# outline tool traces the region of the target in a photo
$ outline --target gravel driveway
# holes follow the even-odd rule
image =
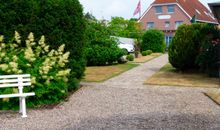
[[[122,74],[107,81],[102,83],[82,83],[84,86],[70,97],[69,101],[62,104],[53,109],[41,109],[34,110],[28,109],[28,118],[22,119],[17,112],[9,111],[0,111],[0,130],[57,130],[73,130],[77,129],[82,130],[92,130],[113,129],[132,130],[139,129],[143,130],[150,129],[163,129],[167,130],[178,129],[213,129],[220,130],[220,107],[213,102],[203,94],[203,92],[217,90],[215,89],[193,88],[184,88],[165,86],[162,87],[158,86],[153,86],[143,85],[144,80],[153,74],[165,64],[167,63],[167,54],[166,54],[159,57]]]

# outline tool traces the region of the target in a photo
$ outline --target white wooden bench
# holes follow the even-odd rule
[[[36,94],[33,92],[27,93],[23,93],[23,87],[26,86],[30,86],[31,84],[30,74],[21,74],[19,75],[0,75],[0,88],[17,87],[19,91],[18,92],[20,93],[10,94],[5,94],[1,95],[0,93],[0,98],[6,98],[19,97],[19,104],[20,110],[19,108],[19,113],[22,113],[22,117],[27,117],[26,110],[26,102],[25,98],[28,96],[33,96]]]

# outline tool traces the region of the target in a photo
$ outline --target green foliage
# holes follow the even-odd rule
[[[193,24],[191,25],[183,25],[179,27],[175,35],[169,48],[169,61],[172,65],[174,67],[181,70],[185,70],[197,67],[197,66],[195,63],[196,58],[199,53],[199,48],[201,40],[204,34],[201,33],[201,31],[203,24]]]
[[[109,27],[108,27],[111,31],[111,35],[114,36],[124,37],[131,38],[135,38],[139,40],[140,40],[142,36],[142,32],[140,23],[136,22],[138,21],[134,19],[126,20],[124,18],[120,17],[113,17],[111,20],[110,24],[109,22]]]
[[[67,45],[66,46],[66,50],[70,52],[70,59],[68,65],[71,69],[72,80],[70,80],[71,86],[69,86],[69,89],[76,88],[76,78],[80,79],[83,74],[85,67],[85,61],[83,57],[84,41],[85,22],[83,16],[83,10],[78,0],[17,0],[0,0],[0,19],[1,17],[0,24],[0,34],[5,35],[5,41],[9,41],[13,36],[14,31],[16,30],[23,36],[22,41],[27,37],[29,32],[33,32],[38,40],[41,35],[46,35],[44,36],[48,38],[46,42],[50,44],[51,47],[56,48],[63,44]],[[24,42],[21,43],[25,46]]]
[[[148,55],[146,51],[142,51],[141,55],[142,53],[142,56],[147,56]]]
[[[64,52],[64,44],[59,47],[58,50],[50,49],[49,45],[45,44],[44,36],[42,36],[39,42],[35,42],[33,34],[31,32],[26,41],[26,44],[23,48],[21,43],[20,36],[16,31],[14,40],[6,44],[3,41],[3,36],[0,36],[0,48],[1,52],[0,57],[0,75],[15,74],[31,74],[31,80],[32,86],[24,87],[24,92],[34,92],[37,94],[32,97],[28,97],[27,106],[36,106],[46,104],[52,104],[57,103],[66,98],[68,94],[68,81],[71,69],[70,70],[67,64],[69,62],[68,58],[70,54],[69,52]],[[18,98],[5,98],[0,101],[0,109],[7,109],[16,108],[18,103]],[[5,88],[0,90],[0,94],[14,93],[18,93],[18,88]]]
[[[112,64],[113,62],[117,62],[118,59],[123,55],[123,51],[119,48],[117,43],[115,39],[110,37],[110,32],[106,25],[103,23],[96,21],[94,21],[88,20],[87,25],[86,36],[87,46],[85,50],[85,54],[87,61],[87,65],[90,66],[103,65]]]
[[[141,45],[141,51],[148,50],[152,50],[154,52],[164,52],[166,47],[164,40],[164,36],[163,32],[162,32],[158,30],[152,29],[150,30],[149,30],[144,33]]]
[[[196,59],[196,64],[198,64],[202,70],[206,72],[211,76],[218,76],[218,64],[220,64],[220,40],[219,42],[220,36],[220,31],[216,26],[207,24],[203,26],[201,33],[205,34],[201,40],[201,45],[199,51],[199,53]]]
[[[130,54],[126,56],[126,59],[129,61],[133,61],[134,60],[134,56]]]
[[[142,56],[146,56],[151,54],[154,53],[150,50],[145,50],[147,51],[142,51],[141,55],[142,53]]]

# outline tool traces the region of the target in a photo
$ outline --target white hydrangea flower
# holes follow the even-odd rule
[[[20,38],[21,39],[20,35],[16,30],[15,33],[15,37],[14,37],[16,42],[19,44],[21,43],[21,42]]]
[[[1,43],[1,47],[4,48],[6,47],[5,43]]]
[[[0,35],[0,42],[3,42],[4,38],[4,36],[2,35]]]
[[[28,39],[30,42],[34,42],[34,36],[32,32],[31,32],[28,37]]]
[[[47,52],[49,52],[49,45],[48,45],[44,47],[44,51]]]
[[[5,57],[6,53],[5,52],[1,52],[0,55],[0,57],[3,57],[1,58]]]
[[[31,77],[31,83],[34,84],[36,83],[36,77],[32,76],[34,77]]]
[[[63,44],[58,48],[58,52],[63,52],[65,47],[65,44]]]
[[[5,71],[10,67],[6,64],[0,64],[0,68],[4,71]]]
[[[25,59],[27,59],[27,60],[32,62],[36,60],[35,55],[33,52],[32,48],[30,47],[28,47],[25,51]]]
[[[19,59],[18,58],[15,54],[13,57],[13,61],[15,62]]]

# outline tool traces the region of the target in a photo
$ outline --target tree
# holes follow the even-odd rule
[[[141,51],[152,50],[154,52],[164,52],[166,47],[165,43],[164,42],[164,33],[158,30],[152,29],[147,31],[146,31],[144,35],[143,34],[143,39],[141,45]]]
[[[109,22],[109,28],[112,32],[111,31],[111,35],[130,38],[135,38],[139,40],[142,36],[142,32],[141,28],[140,23],[138,23],[135,19],[125,20],[124,18],[120,17],[113,17],[111,20],[110,24]]]

